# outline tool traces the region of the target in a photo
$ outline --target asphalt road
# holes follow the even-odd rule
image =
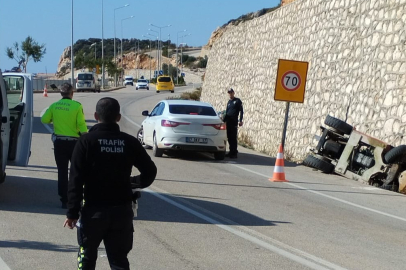
[[[169,157],[153,158],[158,168],[158,177],[149,189],[143,192],[138,216],[134,221],[134,248],[129,256],[132,269],[245,269],[405,269],[406,253],[404,236],[406,221],[406,196],[370,187],[338,176],[322,174],[309,168],[285,162],[285,171],[289,183],[274,183],[269,181],[273,171],[274,158],[240,147],[239,159],[235,160],[216,161],[208,154],[181,154]],[[53,269],[75,269],[77,248],[76,232],[62,227],[66,211],[61,209],[57,194],[57,172],[54,160],[50,132],[39,120],[41,113],[49,105],[61,97],[57,94],[49,94],[48,99],[37,93],[35,97],[35,120],[31,159],[28,167],[11,167],[7,169],[8,179],[0,187],[0,270]],[[177,88],[175,93],[155,93],[154,89],[136,91],[133,86],[121,90],[107,93],[78,93],[73,97],[84,105],[88,126],[94,125],[93,114],[96,103],[100,97],[111,96],[121,101],[123,118],[120,124],[122,130],[135,135],[142,120],[141,111],[147,109],[151,110],[158,101],[188,89]],[[109,269],[105,249],[100,247],[97,269]]]

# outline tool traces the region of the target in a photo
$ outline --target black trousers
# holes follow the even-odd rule
[[[60,199],[63,203],[67,203],[68,199],[67,200],[68,182],[69,177],[68,173],[69,163],[71,159],[74,148],[76,144],[75,140],[72,141],[56,139],[54,142],[54,154],[57,167],[58,171],[58,192]]]
[[[127,257],[133,246],[133,212],[131,204],[124,206],[115,207],[100,209],[102,208],[83,207],[77,233],[79,247],[78,260],[78,270],[94,270],[96,266],[97,255],[99,246],[102,240],[105,246],[109,263],[112,270],[128,270],[130,269]]]
[[[229,146],[229,152],[232,156],[233,155],[238,153],[237,148],[237,140],[238,124],[238,120],[236,120],[230,119],[226,121],[227,135]]]

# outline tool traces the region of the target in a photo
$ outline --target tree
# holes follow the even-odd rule
[[[17,42],[13,43],[13,47],[6,47],[6,53],[9,58],[17,61],[19,67],[23,67],[24,72],[27,72],[27,66],[30,59],[32,58],[34,62],[40,62],[44,56],[46,52],[45,44],[39,45],[37,41],[36,41],[29,35],[25,40],[21,42],[21,49]]]

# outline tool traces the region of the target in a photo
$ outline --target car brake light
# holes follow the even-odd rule
[[[176,127],[180,125],[190,125],[190,123],[180,122],[171,121],[167,120],[162,120],[161,122],[161,126],[166,127]]]
[[[203,126],[211,126],[216,129],[219,130],[226,130],[226,125],[225,123],[221,123],[219,124],[203,124]]]

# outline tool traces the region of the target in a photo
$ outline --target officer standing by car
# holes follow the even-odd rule
[[[238,98],[236,98],[234,90],[231,88],[227,91],[229,95],[229,100],[227,104],[227,107],[225,112],[224,121],[226,123],[228,142],[230,151],[226,156],[233,158],[237,158],[237,152],[238,154],[237,145],[237,138],[238,126],[243,126],[243,108],[242,101]]]
[[[96,105],[95,119],[99,122],[88,133],[80,138],[73,153],[68,192],[68,205],[67,218],[64,225],[72,229],[76,226],[78,230],[79,253],[78,258],[78,269],[95,269],[98,247],[103,239],[111,269],[130,269],[127,257],[133,245],[133,216],[132,202],[136,197],[132,190],[132,183],[137,183],[138,187],[143,188],[150,186],[156,177],[157,169],[147,152],[136,138],[121,131],[117,122],[121,119],[120,106],[117,100],[110,98],[101,98]],[[133,166],[139,170],[140,175],[131,178],[131,173]],[[81,208],[82,199],[84,203]]]
[[[67,209],[67,204],[68,174],[69,161],[71,161],[73,150],[79,137],[87,132],[87,128],[82,106],[79,102],[72,100],[73,96],[73,89],[72,85],[68,83],[64,83],[60,88],[62,99],[50,105],[49,107],[42,117],[41,122],[45,124],[53,123],[54,131],[52,138],[54,145],[54,154],[56,163],[58,170],[58,192],[62,204],[62,208]]]

